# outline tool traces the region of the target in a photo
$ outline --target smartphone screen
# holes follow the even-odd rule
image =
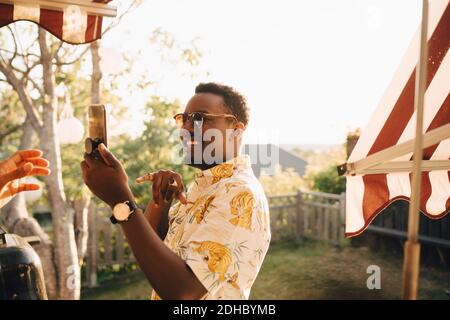
[[[89,105],[89,136],[92,140],[99,139],[107,146],[107,131],[106,114],[105,105]]]

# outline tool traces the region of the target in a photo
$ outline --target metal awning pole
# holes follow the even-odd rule
[[[428,0],[423,0],[422,9],[422,15],[421,32],[419,61],[416,68],[415,79],[415,96],[416,126],[412,176],[408,223],[408,238],[405,244],[404,252],[403,271],[402,299],[413,300],[417,299],[417,294],[419,277],[420,257],[420,245],[418,241],[419,219],[420,215],[419,210],[420,202],[421,174],[421,165],[423,153],[423,124],[424,96],[426,88],[427,72],[427,40],[428,18]]]

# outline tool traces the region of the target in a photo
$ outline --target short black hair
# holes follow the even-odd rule
[[[234,116],[246,126],[247,126],[249,119],[249,107],[248,109],[246,98],[232,87],[216,83],[211,82],[207,83],[201,83],[195,87],[195,94],[204,93],[210,93],[218,95],[222,97],[225,105],[229,108]]]

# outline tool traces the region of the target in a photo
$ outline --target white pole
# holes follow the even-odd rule
[[[419,62],[416,68],[415,79],[415,96],[416,126],[411,190],[408,223],[408,238],[405,243],[403,269],[402,299],[414,300],[417,299],[417,293],[419,277],[420,255],[420,245],[418,241],[420,195],[421,179],[421,165],[423,153],[423,124],[424,94],[426,89],[427,69],[427,40],[428,18],[428,0],[423,0]]]

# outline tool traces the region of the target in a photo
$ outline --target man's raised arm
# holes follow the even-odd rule
[[[121,226],[136,259],[141,269],[152,286],[162,299],[200,299],[207,291],[184,261],[167,247],[152,227],[140,209],[137,209]],[[128,178],[121,164],[102,143],[99,148],[102,159],[98,159],[86,154],[81,164],[83,178],[86,184],[93,193],[113,209],[116,204],[135,200],[128,183]]]

